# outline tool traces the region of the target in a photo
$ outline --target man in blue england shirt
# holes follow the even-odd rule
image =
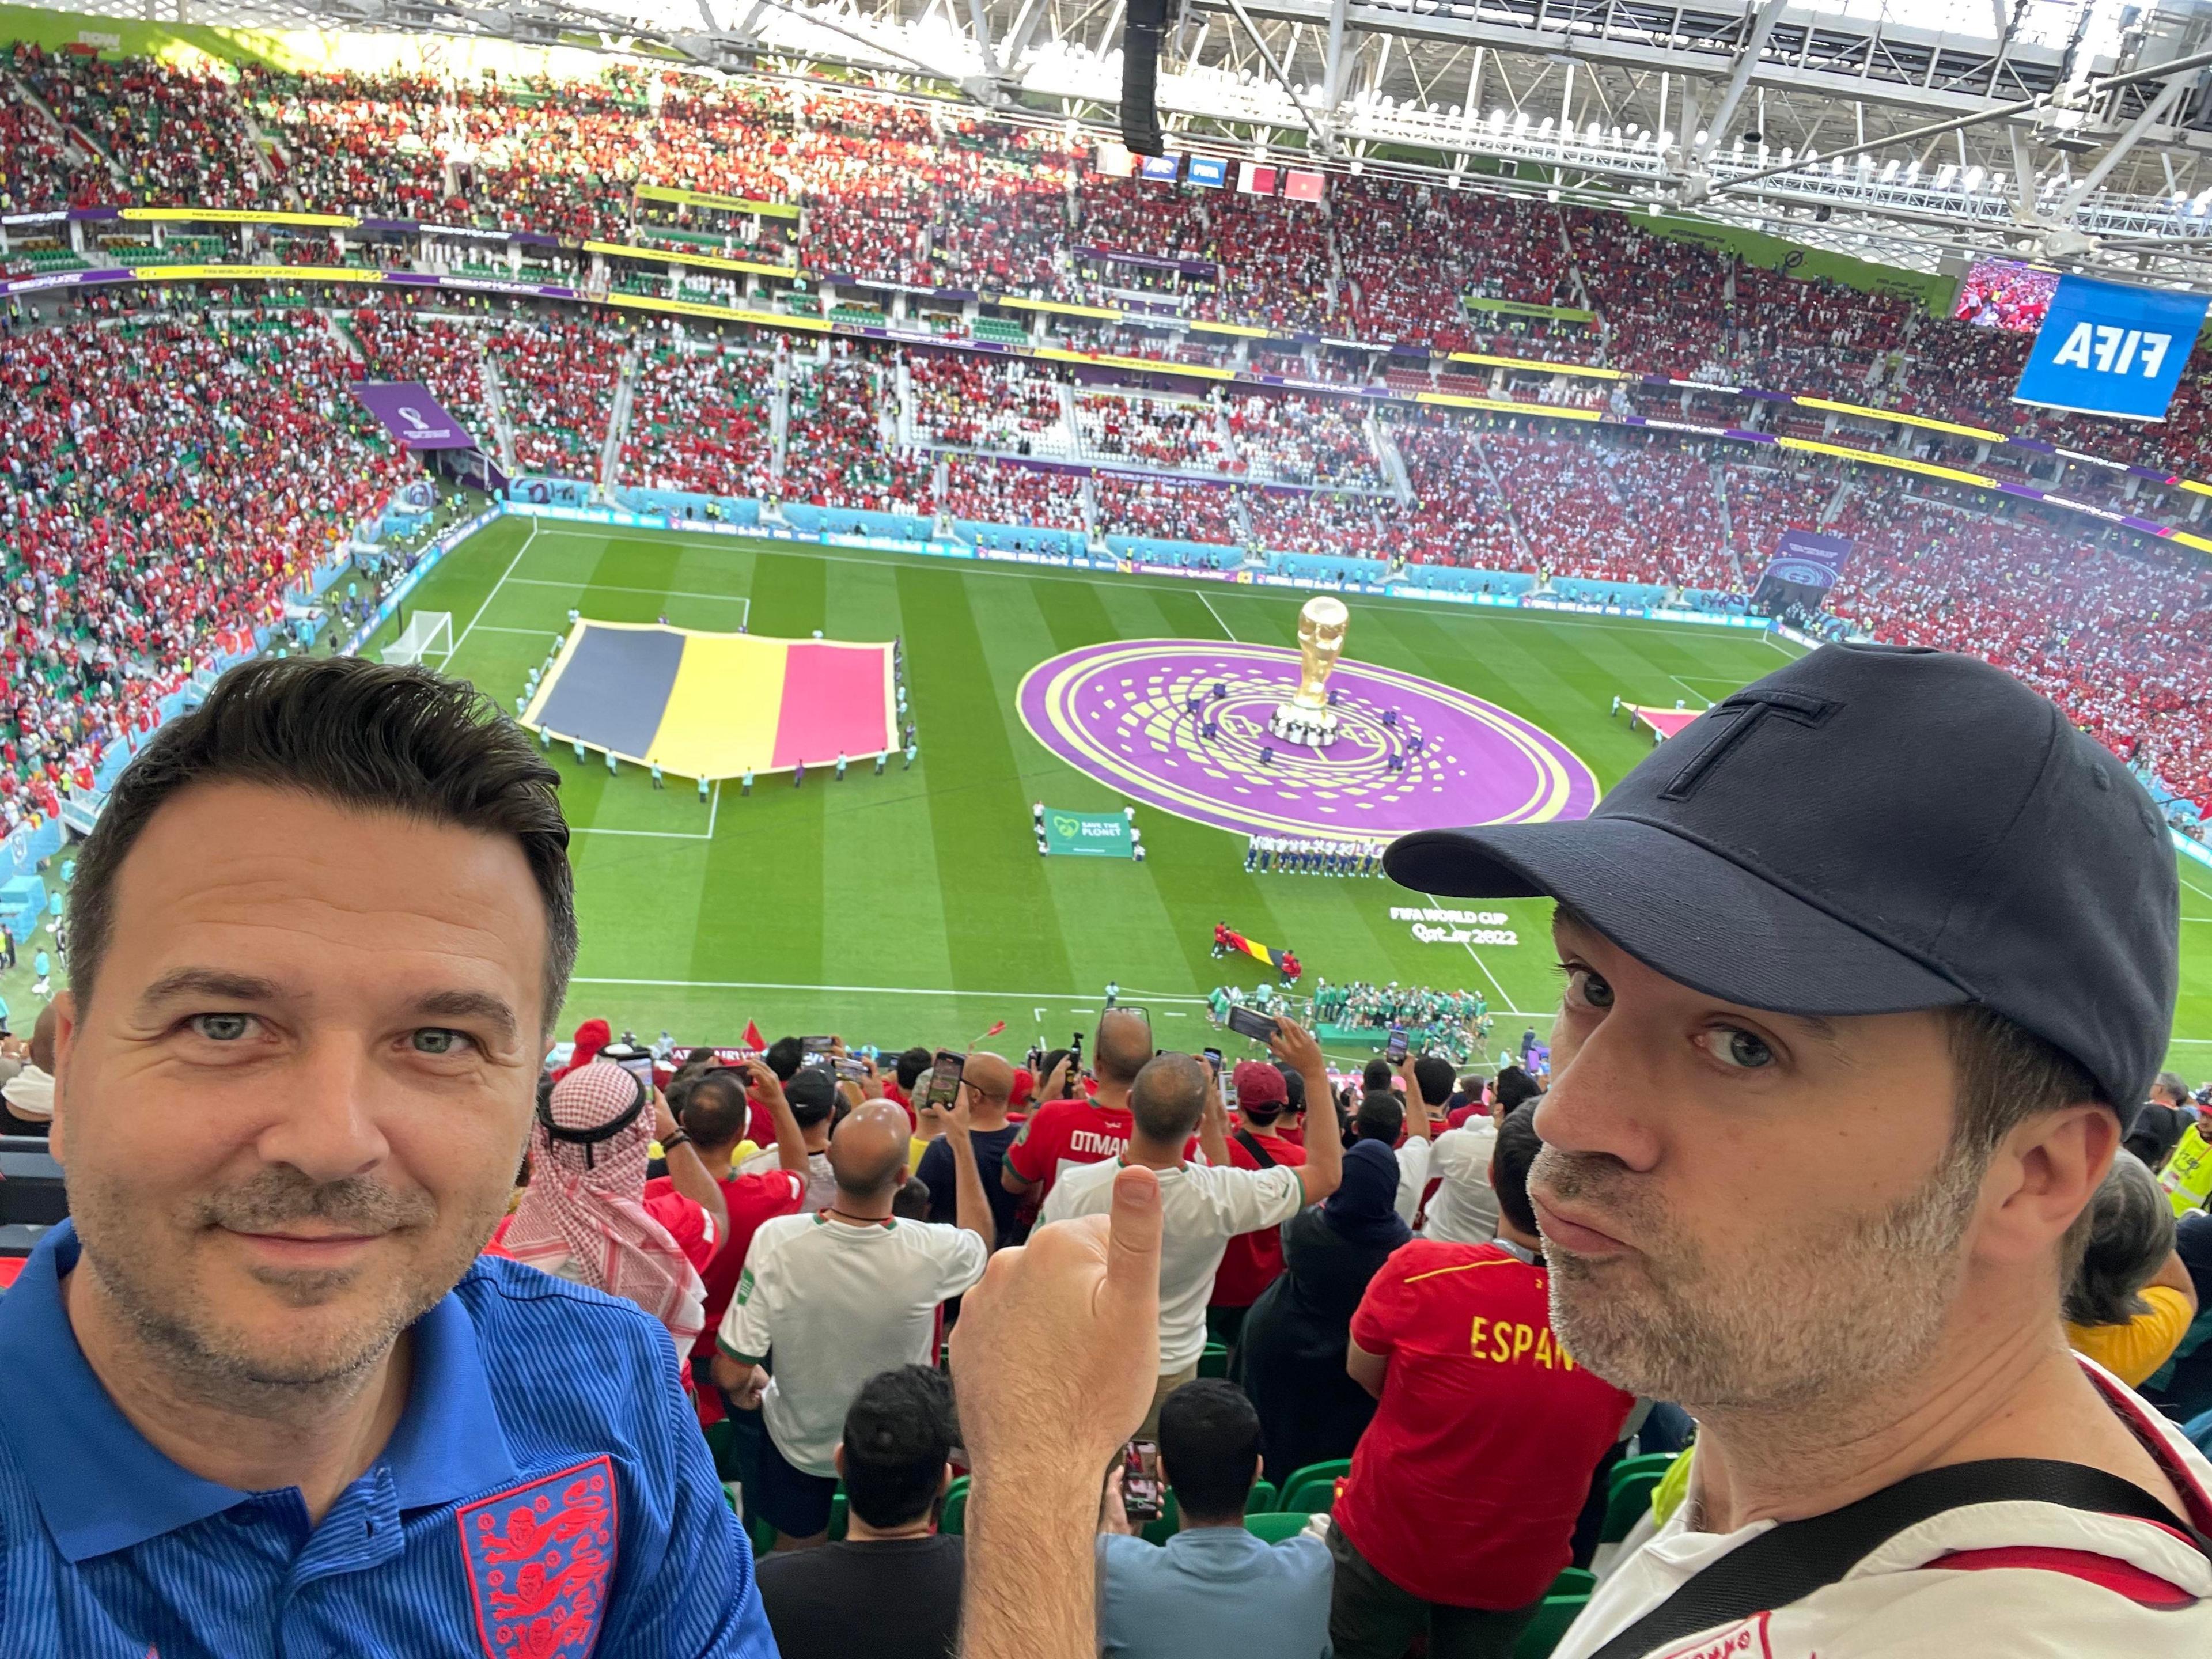
[[[234,669],[200,709],[165,727],[122,776],[81,857],[72,892],[72,988],[59,999],[53,1153],[65,1166],[72,1218],[45,1237],[0,1307],[0,1368],[20,1408],[0,1421],[0,1654],[105,1659],[480,1656],[484,1659],[773,1659],[746,1545],[720,1492],[664,1328],[636,1307],[479,1251],[504,1210],[535,1103],[536,1079],[576,947],[557,775],[470,690],[414,669],[299,658]]]

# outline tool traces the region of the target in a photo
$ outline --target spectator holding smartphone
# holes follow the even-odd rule
[[[1167,1398],[1159,1409],[1159,1474],[1176,1498],[1181,1526],[1163,1548],[1150,1544],[1125,1510],[1123,1469],[1118,1465],[1107,1480],[1097,1540],[1099,1650],[1111,1659],[1327,1659],[1332,1566],[1326,1544],[1310,1532],[1270,1546],[1244,1526],[1245,1505],[1261,1463],[1261,1424],[1253,1405],[1237,1387],[1218,1378],[1187,1382]]]

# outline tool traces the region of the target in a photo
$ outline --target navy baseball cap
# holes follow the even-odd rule
[[[1821,647],[1717,704],[1639,763],[1584,820],[1414,832],[1395,842],[1384,858],[1391,878],[1422,894],[1475,897],[1554,896],[1655,971],[1701,992],[1750,1007],[1805,1016],[1867,1015],[1978,1002],[2054,1045],[2083,1066],[2126,1127],[2160,1068],[2171,1033],[2179,975],[2179,874],[2166,829],[2142,786],[2118,758],[2017,679],[1974,658],[1922,648],[1850,643]]]

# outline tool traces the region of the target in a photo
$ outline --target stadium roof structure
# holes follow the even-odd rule
[[[1297,161],[1756,228],[1808,245],[1915,270],[1961,269],[1966,258],[1997,252],[2141,281],[2212,288],[2212,0],[1170,0],[1158,98],[1170,148]],[[993,109],[1008,119],[1115,130],[1127,0],[72,0],[66,9],[171,23],[439,33],[672,58],[711,70],[836,78]]]

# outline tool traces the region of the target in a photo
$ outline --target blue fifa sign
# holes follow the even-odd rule
[[[2014,400],[2056,409],[2139,420],[2162,420],[2206,318],[2209,296],[2134,287],[2068,275],[2062,277],[2016,390]]]

